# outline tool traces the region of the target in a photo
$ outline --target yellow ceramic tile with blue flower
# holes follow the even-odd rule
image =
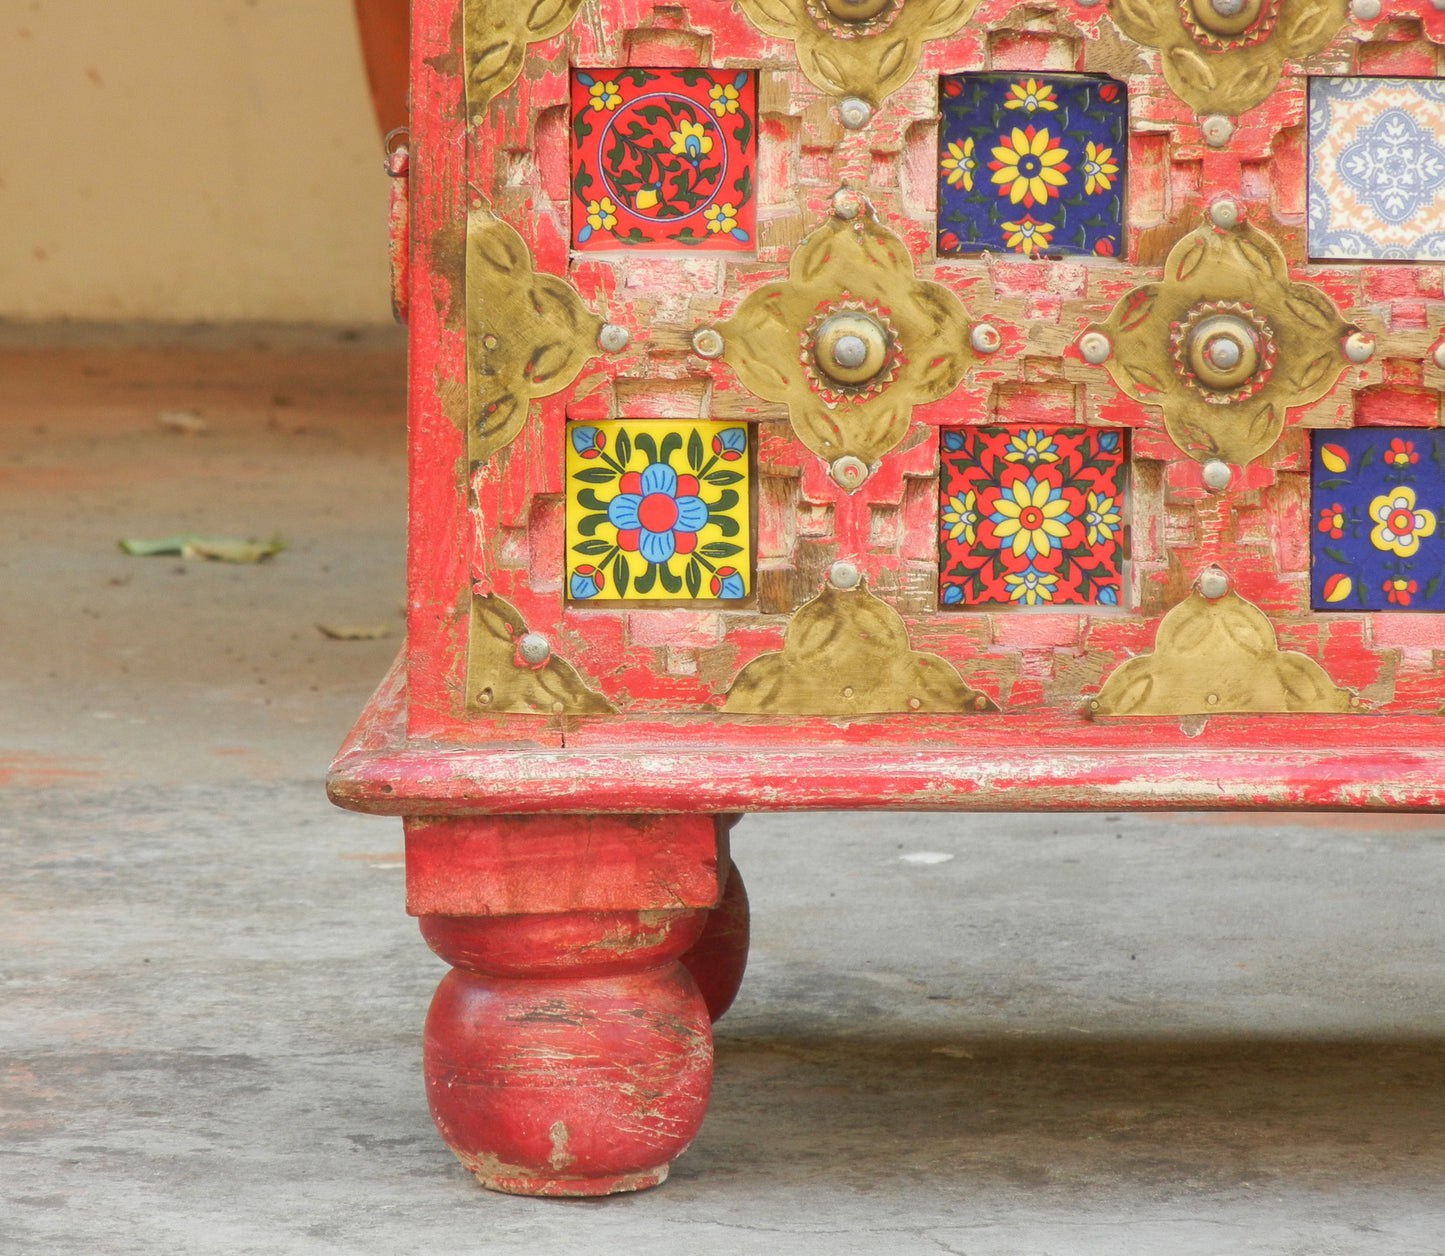
[[[567,436],[566,567],[569,598],[575,601],[737,601],[750,596],[753,560],[751,528],[751,432],[740,424],[645,420],[569,424]]]

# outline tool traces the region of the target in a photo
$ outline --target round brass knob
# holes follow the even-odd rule
[[[829,316],[817,329],[812,350],[818,370],[838,383],[848,386],[861,385],[878,375],[887,365],[890,352],[889,337],[881,323],[868,314],[856,311],[845,311]]]
[[[1206,388],[1222,392],[1238,389],[1254,375],[1260,364],[1261,346],[1257,331],[1245,319],[1229,314],[1217,314],[1200,320],[1191,330],[1186,348],[1188,366],[1199,383]]]
[[[882,13],[893,5],[893,0],[824,0],[824,5],[831,16],[845,22],[856,23],[868,21]]]
[[[1216,35],[1231,37],[1239,35],[1250,29],[1259,19],[1266,0],[1189,0],[1196,22],[1206,30]]]

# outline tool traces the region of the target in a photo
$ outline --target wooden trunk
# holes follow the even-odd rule
[[[404,198],[393,216],[399,301],[410,325],[410,573],[407,647],[335,763],[329,791],[340,806],[407,817],[409,909],[450,964],[428,1024],[426,1076],[439,1129],[484,1186],[535,1194],[589,1194],[654,1185],[696,1130],[706,1100],[712,1016],[731,1002],[746,954],[746,894],[727,854],[727,827],[746,810],[1429,809],[1442,799],[1445,611],[1445,343],[1445,90],[1437,80],[1445,17],[1426,0],[1218,0],[1090,5],[1052,0],[414,0],[409,153],[392,163]]]

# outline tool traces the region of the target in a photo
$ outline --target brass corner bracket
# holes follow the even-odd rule
[[[939,655],[912,650],[905,622],[891,606],[872,595],[862,583],[844,590],[827,584],[817,596],[802,606],[789,621],[782,650],[762,654],[746,665],[734,680],[722,711],[728,714],[846,716],[903,713],[969,714],[999,710],[996,704],[966,683],[953,665]]]
[[[1127,660],[1114,669],[1086,709],[1089,716],[1207,716],[1232,714],[1345,713],[1359,702],[1349,690],[1335,686],[1320,664],[1305,654],[1280,649],[1273,624],[1259,608],[1230,591],[1213,600],[1196,591],[1168,612],[1160,622],[1153,652]]]
[[[530,633],[517,610],[499,596],[473,594],[471,600],[466,676],[466,707],[470,713],[529,714],[552,716],[612,713],[615,709],[607,699],[587,686],[572,664],[554,655],[545,637]]]
[[[495,98],[510,87],[519,76],[529,43],[545,40],[564,32],[575,19],[583,0],[463,0],[463,58],[468,115],[476,126],[479,122],[479,116]]]

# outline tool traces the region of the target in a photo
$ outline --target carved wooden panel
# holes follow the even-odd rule
[[[678,720],[704,722],[712,739],[746,739],[756,715],[823,716],[838,737],[860,719],[881,742],[988,738],[987,721],[1016,721],[1026,740],[1085,737],[1090,717],[1321,712],[1357,728],[1382,716],[1433,720],[1445,697],[1445,622],[1426,612],[1430,573],[1386,571],[1370,538],[1377,485],[1325,489],[1324,451],[1367,439],[1386,452],[1401,429],[1440,426],[1442,264],[1315,247],[1318,197],[1336,207],[1347,138],[1325,153],[1310,116],[1337,83],[1435,76],[1445,16],[1419,0],[1362,21],[1335,0],[1237,6],[881,4],[586,0],[523,20],[502,0],[417,0],[413,204],[414,553],[410,650],[412,730],[442,739],[579,745],[673,737]],[[1091,581],[1033,561],[966,596],[951,552],[969,530],[967,494],[950,491],[948,432],[1013,442],[1078,432],[1093,451],[1117,436],[1119,477],[1070,499],[1069,542],[1104,574]],[[1121,131],[1039,139],[1071,92],[1113,85]],[[708,455],[723,432],[744,434],[746,486],[710,485],[685,456],[693,432]],[[1017,112],[1022,125],[963,135],[950,83],[990,84],[989,124]],[[947,216],[980,190],[1032,219],[1037,247],[986,202],[993,242]],[[605,179],[599,131],[639,105],[633,90],[686,102],[639,115]],[[735,537],[688,531],[694,506],[735,491]],[[1157,679],[1199,666],[1234,668],[1233,684],[1199,694]],[[608,485],[573,480],[590,469],[626,430],[630,458]],[[625,500],[670,499],[672,527],[634,527]],[[653,427],[683,439],[666,457],[638,454],[634,433]],[[847,624],[877,602],[877,634],[859,654]],[[744,120],[749,156],[717,161]],[[1068,193],[1087,217],[1043,219]],[[1335,504],[1348,524],[1343,539],[1319,531]],[[909,679],[917,659],[943,682],[928,689]]]

